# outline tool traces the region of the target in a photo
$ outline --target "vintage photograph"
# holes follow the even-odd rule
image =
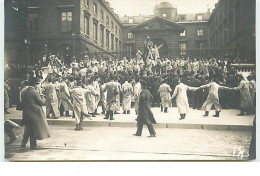
[[[51,0],[4,0],[4,130],[4,144],[5,161],[159,161],[198,160],[243,161],[256,159],[256,34],[255,28],[256,20],[256,0]]]

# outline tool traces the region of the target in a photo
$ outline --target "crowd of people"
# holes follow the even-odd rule
[[[237,74],[236,69],[232,67],[232,63],[231,59],[223,58],[195,58],[183,57],[174,59],[162,58],[144,60],[140,57],[129,59],[125,58],[121,59],[94,59],[86,58],[78,62],[74,61],[69,65],[65,64],[55,56],[51,55],[47,64],[42,62],[32,67],[27,68],[28,74],[24,75],[24,79],[21,83],[19,89],[19,96],[17,104],[17,110],[27,111],[27,116],[37,116],[51,118],[57,118],[63,116],[75,118],[76,130],[82,130],[83,117],[91,119],[100,113],[104,115],[104,119],[115,120],[114,114],[122,113],[125,114],[134,114],[130,111],[131,107],[135,107],[135,116],[139,125],[136,135],[140,137],[143,124],[148,125],[151,136],[155,136],[155,132],[151,124],[155,123],[150,106],[155,107],[161,107],[161,111],[165,113],[169,112],[169,108],[177,106],[181,121],[185,118],[191,104],[193,108],[205,111],[204,116],[208,116],[213,105],[216,111],[215,118],[220,116],[221,107],[228,108],[240,108],[240,115],[250,114],[254,113],[255,105],[256,86],[254,73],[246,77]],[[36,136],[32,134],[30,124],[25,133],[22,145],[24,148],[30,135],[33,139],[31,145],[34,149]],[[49,132],[46,121],[42,120],[35,122],[38,126],[43,126],[45,133],[38,131],[41,139],[49,136]],[[8,92],[10,88],[6,78],[5,89],[5,113],[8,113]],[[33,103],[25,100],[33,97],[29,96],[35,96]],[[46,106],[46,114],[38,107]],[[102,106],[102,111],[98,113],[98,106]],[[11,68],[7,65],[4,69],[8,70]],[[34,110],[33,108],[37,109],[36,115]],[[23,110],[26,106],[27,110]],[[31,106],[38,106],[29,108]]]

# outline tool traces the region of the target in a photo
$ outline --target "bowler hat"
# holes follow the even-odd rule
[[[39,79],[36,77],[31,77],[29,80],[29,85],[33,86],[36,85],[40,83]]]

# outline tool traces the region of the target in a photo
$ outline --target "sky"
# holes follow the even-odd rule
[[[116,13],[120,16],[128,15],[129,16],[136,16],[140,14],[143,15],[153,15],[153,10],[155,5],[166,1],[171,3],[172,4],[177,6],[177,11],[179,14],[186,13],[195,13],[206,12],[209,6],[210,10],[214,9],[215,5],[218,1],[219,0],[106,0],[109,2],[111,7],[114,8],[115,13]]]

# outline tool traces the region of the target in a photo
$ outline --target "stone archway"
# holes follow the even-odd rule
[[[152,43],[158,47],[162,44],[164,43],[164,44],[159,50],[160,57],[168,56],[168,47],[167,43],[163,40],[159,38],[153,38],[155,39],[151,39],[152,42],[154,42]]]

